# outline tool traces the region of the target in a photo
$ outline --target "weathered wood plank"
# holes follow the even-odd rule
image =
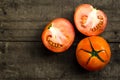
[[[27,78],[31,77],[29,78],[44,78],[49,77],[47,78],[52,77],[59,78],[63,72],[64,71],[60,71],[64,69],[64,64],[61,62],[70,63],[70,61],[65,59],[67,58],[63,55],[58,55],[60,56],[49,54],[52,52],[50,52],[44,48],[44,46],[40,43],[42,42],[37,43],[37,42],[30,43],[32,42],[22,42],[18,43],[20,42],[10,43],[8,41],[7,46],[8,46],[5,54],[6,54],[5,60],[3,61],[6,61],[6,65],[8,68],[4,70],[3,75],[3,76],[8,78],[11,77],[16,77],[14,76],[19,77],[19,75],[22,79],[22,77],[25,78],[25,77]],[[70,66],[68,65],[66,65],[66,68]],[[8,72],[6,71],[10,71],[8,73],[10,74],[5,74]],[[48,51],[47,53],[45,52]],[[67,55],[69,54],[64,54]],[[68,57],[70,57],[69,55]]]
[[[96,5],[96,0],[95,1],[93,0],[86,0],[88,1],[79,0],[75,1],[77,0],[67,0],[61,1],[57,0],[53,1],[54,0],[50,1],[48,0],[44,2],[45,1],[39,0],[31,0],[27,1],[23,0],[14,1],[14,0],[13,1],[9,0],[8,2],[8,0],[5,2],[4,0],[2,4],[1,2],[0,17],[0,21],[48,21],[58,17],[63,17],[67,18],[71,20],[73,19],[73,15],[74,11],[77,6],[77,5],[85,3],[90,3],[94,5],[95,5],[95,7],[104,11],[107,15],[110,21],[120,21],[119,16],[118,18],[119,14],[119,11],[117,7],[117,9],[113,7],[114,6],[108,6],[110,5],[114,5],[112,4],[116,5],[112,2],[112,0],[111,1],[107,0],[106,1],[102,1],[102,4],[97,4]],[[3,7],[4,9],[5,12],[3,12]],[[6,13],[5,15],[2,13]],[[111,8],[111,7],[112,7],[112,11]],[[99,2],[101,3],[101,1]],[[69,16],[66,16],[67,15]]]
[[[86,71],[78,65],[76,61],[75,54],[76,44],[74,45],[68,50],[61,54],[54,54],[46,49],[41,42],[6,42],[7,48],[6,46],[6,51],[4,57],[4,63],[2,62],[0,62],[1,66],[3,66],[2,71],[0,71],[2,76],[0,77],[3,78],[11,78],[15,79],[22,78],[32,78],[30,79],[39,78],[49,78],[64,79],[71,79],[69,80],[76,79],[81,79],[85,80],[89,78],[89,80],[95,79],[99,78],[105,80],[109,79],[112,80],[111,78],[119,78],[120,74],[120,68],[119,70],[120,65],[119,60],[120,62],[119,48],[120,50],[120,43],[110,43],[112,54],[112,58],[110,63],[102,70],[98,72],[90,72]]]
[[[33,22],[0,22],[0,30],[6,30],[7,28],[7,30],[11,29],[9,30],[14,29],[12,30],[16,29],[21,30],[19,29],[24,29],[28,30],[31,29],[29,30],[36,29],[40,29],[40,30],[44,28],[49,22],[50,21],[44,21],[46,22],[42,21],[43,22],[39,21],[36,21],[38,22],[31,21]]]
[[[5,30],[1,30],[0,33],[0,40],[3,41],[41,41],[41,36],[43,29],[9,29],[7,30],[6,28]],[[100,35],[109,41],[110,42],[120,42],[120,34],[119,30],[117,31],[105,31]],[[80,32],[76,31],[77,32],[76,35],[76,39],[74,40],[79,40],[79,36],[81,39],[81,36],[83,36]]]
[[[43,21],[50,20],[57,17],[61,17],[62,13],[62,8],[60,4],[61,4],[61,2],[57,0],[55,1],[51,0],[53,1],[46,0],[48,1],[36,0],[37,1],[31,0],[27,1],[23,0],[20,1],[20,0],[16,1],[12,2],[14,1],[7,1],[5,4],[4,2],[2,6],[1,4],[0,17],[1,20],[9,21],[13,20],[14,21],[18,20],[22,21],[26,20],[24,21],[28,20],[27,21],[31,20],[29,21],[34,20],[39,20]],[[7,14],[1,14],[3,13],[3,9],[4,7],[4,12]],[[43,5],[44,4],[46,5]]]

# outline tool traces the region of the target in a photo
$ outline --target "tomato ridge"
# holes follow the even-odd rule
[[[84,49],[80,49],[80,50],[84,50],[83,51],[88,53],[91,54],[91,55],[87,61],[86,65],[87,64],[88,65],[89,61],[90,63],[91,58],[95,56],[96,57],[100,60],[100,61],[105,62],[98,54],[103,51],[105,51],[106,55],[107,54],[105,50],[102,50],[96,51],[93,46],[90,40],[91,39],[88,39],[90,44],[90,46],[92,50],[93,51],[89,51]]]

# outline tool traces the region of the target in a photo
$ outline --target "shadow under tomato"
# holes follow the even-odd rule
[[[75,53],[76,55],[76,49],[79,42],[83,39],[87,37],[87,36],[82,34],[82,33],[78,31],[74,23],[74,21],[72,21],[73,27],[74,25],[75,35],[75,39],[73,43],[75,48],[75,52],[74,50],[75,54],[71,57],[73,57],[73,68],[72,69],[79,74],[85,74],[89,73],[89,71],[85,69],[80,65],[79,65],[77,61],[76,57]]]
[[[90,71],[85,70],[82,66],[78,64],[76,57],[76,52],[74,50],[74,54],[71,54],[72,61],[71,62],[71,66],[72,72],[74,72],[78,74],[88,73]],[[76,46],[75,49],[76,51]]]

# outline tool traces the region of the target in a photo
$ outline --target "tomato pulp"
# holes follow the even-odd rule
[[[93,7],[92,5],[88,4],[81,4],[83,5],[79,5],[76,9],[74,15],[74,21],[77,28],[81,33],[87,36],[92,36],[101,34],[104,30],[106,26],[107,22],[107,17],[103,11],[102,10],[98,10],[94,8]]]
[[[75,34],[74,29],[72,25],[67,19],[61,18],[57,18],[55,19],[48,24],[45,28],[42,34],[42,41],[45,46],[46,47],[50,50],[54,52],[62,52],[68,49],[72,44],[74,40]]]
[[[86,69],[90,71],[96,71],[101,69],[110,61],[111,55],[110,47],[109,45],[104,38],[97,36],[91,36],[93,37],[89,37],[85,38],[79,42],[77,47],[76,50],[76,57],[79,64]]]

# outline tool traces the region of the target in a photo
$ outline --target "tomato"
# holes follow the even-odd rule
[[[74,29],[72,25],[67,19],[61,18],[57,18],[55,19],[48,24],[45,28],[42,34],[42,41],[45,46],[46,47],[50,50],[54,52],[62,52],[68,49],[72,44],[74,40],[75,34]]]
[[[110,47],[108,43],[107,44],[106,40],[101,37],[97,36],[93,36],[85,38],[78,43],[76,50],[76,57],[79,64],[86,69],[90,71],[96,71],[101,69],[106,66],[106,64],[110,61],[111,55]]]
[[[107,17],[103,11],[102,10],[98,10],[94,8],[93,7],[92,5],[88,4],[81,4],[83,5],[79,5],[76,9],[74,15],[74,21],[77,28],[81,33],[87,36],[93,36],[101,34],[104,30],[106,26],[107,22]]]

